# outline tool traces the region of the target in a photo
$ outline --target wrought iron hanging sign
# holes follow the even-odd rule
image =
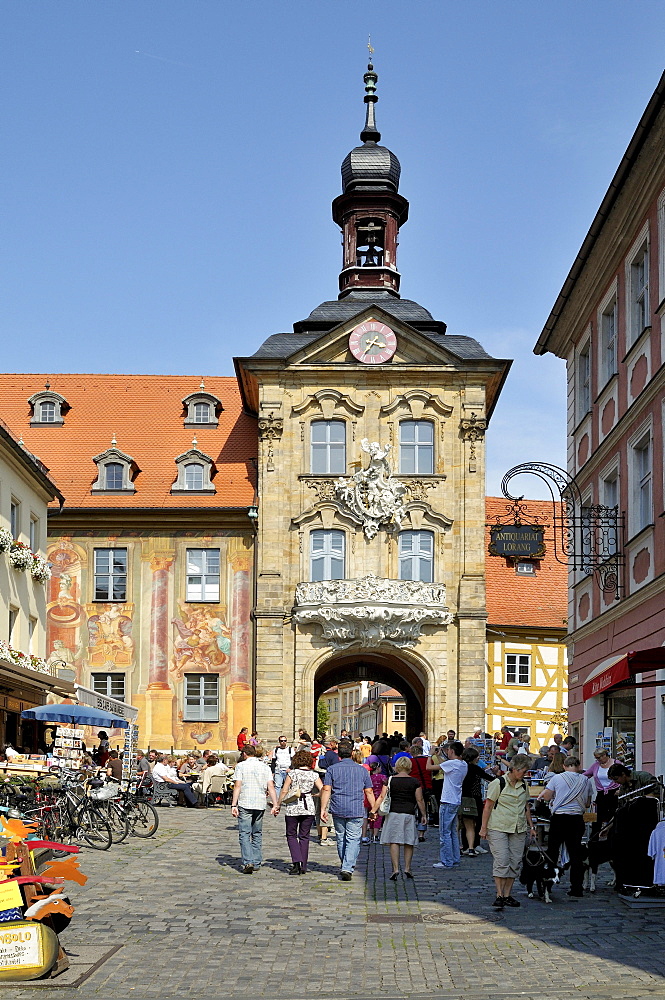
[[[514,497],[509,490],[510,482],[519,475],[528,474],[535,475],[546,483],[552,498],[554,530],[553,534],[555,559],[572,569],[587,574],[595,573],[602,591],[619,599],[623,596],[624,536],[625,516],[615,507],[584,504],[578,486],[565,470],[547,463],[529,462],[513,467],[504,475],[501,486],[503,495],[514,504],[514,509],[519,509],[524,496]]]

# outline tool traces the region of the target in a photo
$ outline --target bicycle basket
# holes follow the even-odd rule
[[[104,801],[112,799],[116,797],[118,793],[117,787],[106,785],[99,788],[90,789],[89,796],[90,798],[96,801]]]

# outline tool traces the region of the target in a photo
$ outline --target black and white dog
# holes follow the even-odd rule
[[[589,890],[592,894],[596,892],[596,878],[598,870],[601,864],[608,863],[613,867],[612,862],[612,858],[613,852],[609,841],[596,838],[591,838],[587,844],[583,846],[583,860],[585,868],[584,879],[584,888]],[[608,885],[613,888],[616,879],[612,878]]]
[[[522,868],[519,879],[520,883],[526,887],[529,898],[534,898],[534,885],[539,898],[547,903],[552,901],[551,891],[553,886],[560,881],[560,870],[551,860],[543,850],[533,843],[527,847],[523,857]]]

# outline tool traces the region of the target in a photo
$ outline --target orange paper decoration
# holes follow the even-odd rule
[[[24,824],[20,819],[13,819],[7,820],[4,816],[0,816],[0,835],[10,840],[12,843],[17,844],[24,840],[37,829],[37,823]]]
[[[51,861],[38,873],[43,877],[52,877],[63,878],[67,880],[75,882],[82,886],[87,882],[88,877],[80,871],[79,866],[78,859],[72,855],[66,858]]]

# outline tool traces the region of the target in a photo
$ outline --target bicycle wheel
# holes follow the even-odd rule
[[[78,811],[75,818],[76,826],[76,838],[95,850],[108,850],[112,843],[112,832],[108,823],[97,809],[89,804],[83,804]]]
[[[113,843],[120,843],[128,837],[130,832],[130,825],[126,814],[122,805],[111,800],[107,805],[105,818],[111,828]]]
[[[128,810],[131,834],[141,838],[148,838],[153,836],[157,831],[159,824],[159,816],[154,806],[147,802],[143,801],[135,801]]]

